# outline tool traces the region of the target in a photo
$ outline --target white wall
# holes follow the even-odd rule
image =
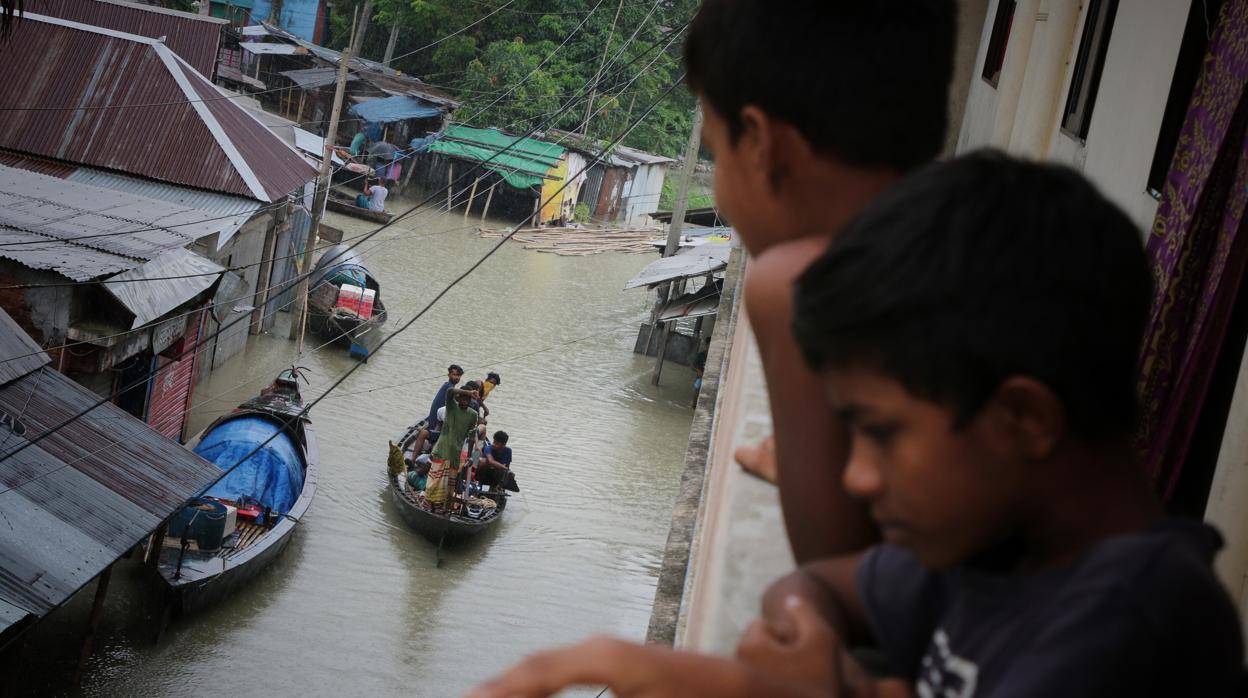
[[[1086,143],[1061,130],[1061,120],[1086,15],[1086,3],[1079,0],[1019,0],[999,85],[995,89],[980,77],[998,1],[992,0],[981,36],[981,43],[958,144],[958,153],[985,146],[1002,148],[1017,155],[1066,163],[1084,172],[1107,196],[1129,213],[1144,235],[1151,227],[1158,203],[1146,193],[1147,181],[1191,0],[1124,0],[1118,7]]]

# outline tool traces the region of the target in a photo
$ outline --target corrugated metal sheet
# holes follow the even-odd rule
[[[161,317],[203,292],[215,284],[224,268],[209,260],[184,249],[172,249],[133,269],[109,278],[113,281],[135,281],[135,283],[111,283],[105,285],[106,290],[135,316],[130,329],[135,329]]]
[[[50,362],[50,358],[35,341],[24,332],[16,322],[0,308],[0,386],[37,370]]]
[[[287,77],[303,89],[314,89],[335,84],[337,77],[337,68],[312,68],[306,69],[283,71],[279,73]],[[347,82],[358,79],[353,73],[347,72]]]
[[[178,360],[156,356],[157,367],[153,377],[146,420],[153,429],[171,439],[181,440],[189,409],[193,386],[194,367],[199,350],[197,344],[201,326],[201,310],[187,317],[187,328],[182,337],[184,346],[193,348]]]
[[[288,44],[257,42],[240,42],[239,46],[243,50],[256,55],[293,55],[297,53],[306,53],[300,47]]]
[[[623,221],[625,225],[643,225],[649,213],[656,208],[661,197],[663,184],[666,174],[666,167],[662,164],[645,164],[635,168],[630,188],[624,202]]]
[[[0,506],[7,525],[0,526],[0,603],[20,610],[0,616],[0,624],[24,613],[20,620],[45,616],[145,537],[192,496],[214,482],[221,470],[111,404],[104,404],[14,456],[0,460]],[[42,434],[99,400],[95,394],[54,370],[43,368],[0,388],[0,410],[21,415],[27,436]],[[26,437],[7,431],[0,438],[0,447],[9,452],[26,442]]]
[[[7,112],[0,122],[0,147],[192,187],[268,201],[277,200],[316,177],[315,169],[250,116],[217,93],[212,84],[158,41],[33,14],[24,15],[21,32],[14,32],[0,49],[0,104],[45,109]]]
[[[624,290],[645,286],[650,286],[677,279],[703,275],[724,269],[727,261],[714,256],[697,255],[679,255],[656,260],[648,265],[624,286]]]
[[[73,280],[84,281],[130,269],[169,250],[186,247],[197,239],[217,232],[225,221],[212,220],[213,214],[125,193],[91,186],[16,169],[0,166],[0,223],[4,244],[0,249],[0,255],[33,269],[53,270]]]
[[[229,23],[223,19],[114,0],[26,0],[24,11],[66,19],[156,39],[163,37],[165,45],[205,76],[213,76],[222,29]]]
[[[78,168],[65,178],[70,181],[132,194],[150,199],[166,202],[212,214],[218,235],[217,248],[225,244],[233,234],[264,205],[260,202],[252,199],[166,184],[90,168]]]
[[[0,150],[0,165],[11,167],[60,178],[66,178],[72,174],[79,168],[75,165],[63,163],[36,156]]]

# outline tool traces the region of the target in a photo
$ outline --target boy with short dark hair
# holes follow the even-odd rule
[[[839,428],[829,432],[832,416],[820,392],[817,376],[804,367],[790,331],[792,283],[846,221],[907,172],[935,157],[944,144],[955,32],[955,7],[952,0],[818,0],[777,3],[766,0],[706,0],[691,25],[685,51],[688,85],[701,100],[705,118],[702,141],[715,157],[715,201],[751,255],[744,288],[745,309],[757,340],[769,394],[775,437],[760,448],[739,449],[737,458],[750,471],[778,481],[788,537],[798,563],[861,549],[876,538],[865,511],[845,496],[838,479],[844,463],[845,435]]]
[[[734,661],[604,640],[536,656],[476,695],[542,697],[571,683],[607,683],[619,696],[718,695],[991,697],[1245,696],[1242,638],[1235,608],[1210,568],[1221,538],[1205,524],[1166,520],[1129,441],[1135,415],[1134,367],[1149,310],[1151,278],[1140,235],[1126,216],[1074,171],[979,153],[917,174],[873,202],[799,279],[794,307],[796,339],[850,438],[844,488],[868,504],[887,541],[864,552],[809,564],[771,587],[764,600],[764,618],[747,630]],[[887,679],[869,675],[844,648],[859,641],[879,645],[888,663]]]
[[[880,196],[797,281],[794,330],[807,363],[819,372],[830,402],[852,435],[843,486],[868,505],[887,542],[859,555],[813,563],[772,587],[764,603],[773,624],[753,627],[740,651],[756,663],[792,654],[793,629],[780,606],[795,593],[824,611],[842,640],[874,640],[884,651],[891,671],[921,696],[1243,696],[1243,650],[1235,609],[1210,568],[1222,540],[1208,525],[1166,519],[1130,442],[1136,414],[1135,367],[1149,310],[1151,279],[1140,233],[1126,216],[1073,170],[981,153],[929,169]]]

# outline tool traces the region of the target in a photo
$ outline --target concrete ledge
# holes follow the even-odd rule
[[[646,637],[647,643],[673,645],[676,640],[697,522],[702,501],[706,475],[711,459],[711,450],[725,375],[731,369],[729,359],[733,352],[740,305],[740,292],[745,264],[745,252],[734,247],[726,270],[716,324],[710,344],[700,392],[692,423],[679,490],[675,504]]]

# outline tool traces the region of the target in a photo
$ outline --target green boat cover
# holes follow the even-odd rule
[[[484,167],[500,174],[509,185],[519,189],[540,186],[544,179],[550,178],[549,171],[556,166],[566,152],[563,147],[535,139],[507,135],[495,129],[475,128],[459,124],[450,124],[443,136],[429,146],[428,150],[461,159],[478,162],[490,161]]]

